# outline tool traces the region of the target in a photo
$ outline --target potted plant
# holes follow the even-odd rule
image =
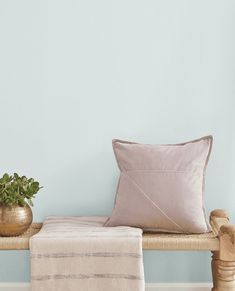
[[[0,236],[15,236],[19,235],[23,233],[28,229],[32,222],[33,218],[32,211],[30,206],[34,206],[32,200],[40,189],[39,183],[32,178],[28,178],[25,176],[19,176],[16,172],[12,175],[5,173],[0,180]]]

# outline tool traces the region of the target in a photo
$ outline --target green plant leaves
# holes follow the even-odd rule
[[[10,175],[6,173],[4,174],[3,174],[2,178],[0,180],[0,185],[4,185],[4,184],[9,182],[13,179],[12,176],[8,176]]]
[[[32,206],[33,206],[33,204],[32,199],[36,197],[35,196],[37,193],[42,187],[40,187],[39,182],[33,180],[35,179],[31,178],[27,178],[26,176],[21,176],[21,177],[16,173],[14,173],[12,177],[9,174],[5,173],[0,180],[0,204],[9,205],[16,204],[24,206],[27,203]]]

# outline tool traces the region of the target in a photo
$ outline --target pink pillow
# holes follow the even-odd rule
[[[207,136],[199,139],[179,144],[165,145],[157,145],[141,144],[119,140],[113,140],[113,148],[120,171],[121,171],[117,190],[114,208],[111,216],[104,225],[106,226],[116,226],[125,225],[160,231],[182,233],[202,233],[210,231],[210,227],[207,222],[204,205],[204,194],[205,172],[211,150],[213,140],[212,136]]]

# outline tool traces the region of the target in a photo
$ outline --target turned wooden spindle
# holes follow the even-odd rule
[[[235,291],[235,225],[229,224],[229,219],[227,213],[223,210],[218,209],[211,212],[210,219],[211,223],[215,225],[218,231],[218,235],[220,244],[219,251],[212,252],[212,260],[211,267],[212,265],[213,287],[212,291]]]

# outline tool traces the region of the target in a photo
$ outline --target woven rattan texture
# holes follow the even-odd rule
[[[208,233],[202,234],[177,234],[155,233],[144,233],[143,238],[143,248],[146,249],[170,250],[210,250],[212,251],[219,250],[219,240],[216,234],[212,232]]]
[[[143,248],[151,250],[186,250],[219,250],[219,241],[215,233],[211,232],[212,233],[200,234],[188,234],[190,235],[182,234],[177,234],[155,233],[144,233],[143,238]],[[33,223],[27,231],[23,235],[16,237],[0,237],[0,249],[5,250],[20,250],[29,249],[29,241],[30,237],[37,233],[41,229],[42,223]]]
[[[19,236],[15,237],[0,237],[0,249],[5,250],[20,250],[29,249],[29,238],[35,234],[38,233],[42,226],[42,223],[33,223],[27,231],[23,234]]]

